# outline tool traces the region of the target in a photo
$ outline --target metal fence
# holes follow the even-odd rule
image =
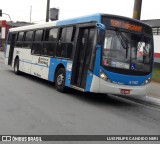
[[[153,36],[154,35],[160,35],[160,27],[152,27]]]

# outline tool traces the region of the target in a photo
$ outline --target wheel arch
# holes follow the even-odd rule
[[[55,81],[57,71],[61,68],[64,68],[65,70],[65,66],[61,63],[59,64],[58,64],[55,70],[54,77],[54,83]]]
[[[19,56],[17,55],[14,60],[13,66],[14,68],[15,62],[18,58],[19,60]]]
[[[16,56],[14,60],[14,65],[13,63],[14,67],[13,65],[14,69],[14,73],[17,75],[21,74],[20,73],[19,66],[19,56]]]

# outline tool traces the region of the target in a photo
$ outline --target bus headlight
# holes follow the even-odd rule
[[[109,79],[106,75],[107,74],[103,74],[105,73],[101,70],[100,71],[100,78],[106,81],[111,82]]]
[[[151,82],[151,78],[149,76],[149,78],[145,80],[145,82],[141,85],[146,85],[150,83]]]

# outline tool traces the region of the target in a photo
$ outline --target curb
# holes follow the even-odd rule
[[[150,96],[146,96],[146,101],[153,104],[160,106],[160,99],[155,98]]]
[[[147,106],[149,106],[160,109],[160,99],[154,98],[150,96],[147,96],[143,98],[141,97],[142,98],[131,97],[116,95],[109,94],[108,96],[112,96],[110,97],[115,98],[126,100],[130,100],[128,101],[134,102]]]
[[[125,98],[127,99],[135,102],[141,104],[148,106],[149,106],[160,109],[160,99],[154,98],[150,96],[147,96],[143,98]]]

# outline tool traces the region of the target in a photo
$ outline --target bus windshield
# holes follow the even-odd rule
[[[127,69],[132,71],[151,72],[152,59],[153,51],[153,47],[152,38],[147,37],[147,36],[124,32],[117,30],[116,31],[112,30],[106,30],[105,32],[105,36],[104,45],[102,51],[102,66],[107,67],[117,68],[122,69]]]

